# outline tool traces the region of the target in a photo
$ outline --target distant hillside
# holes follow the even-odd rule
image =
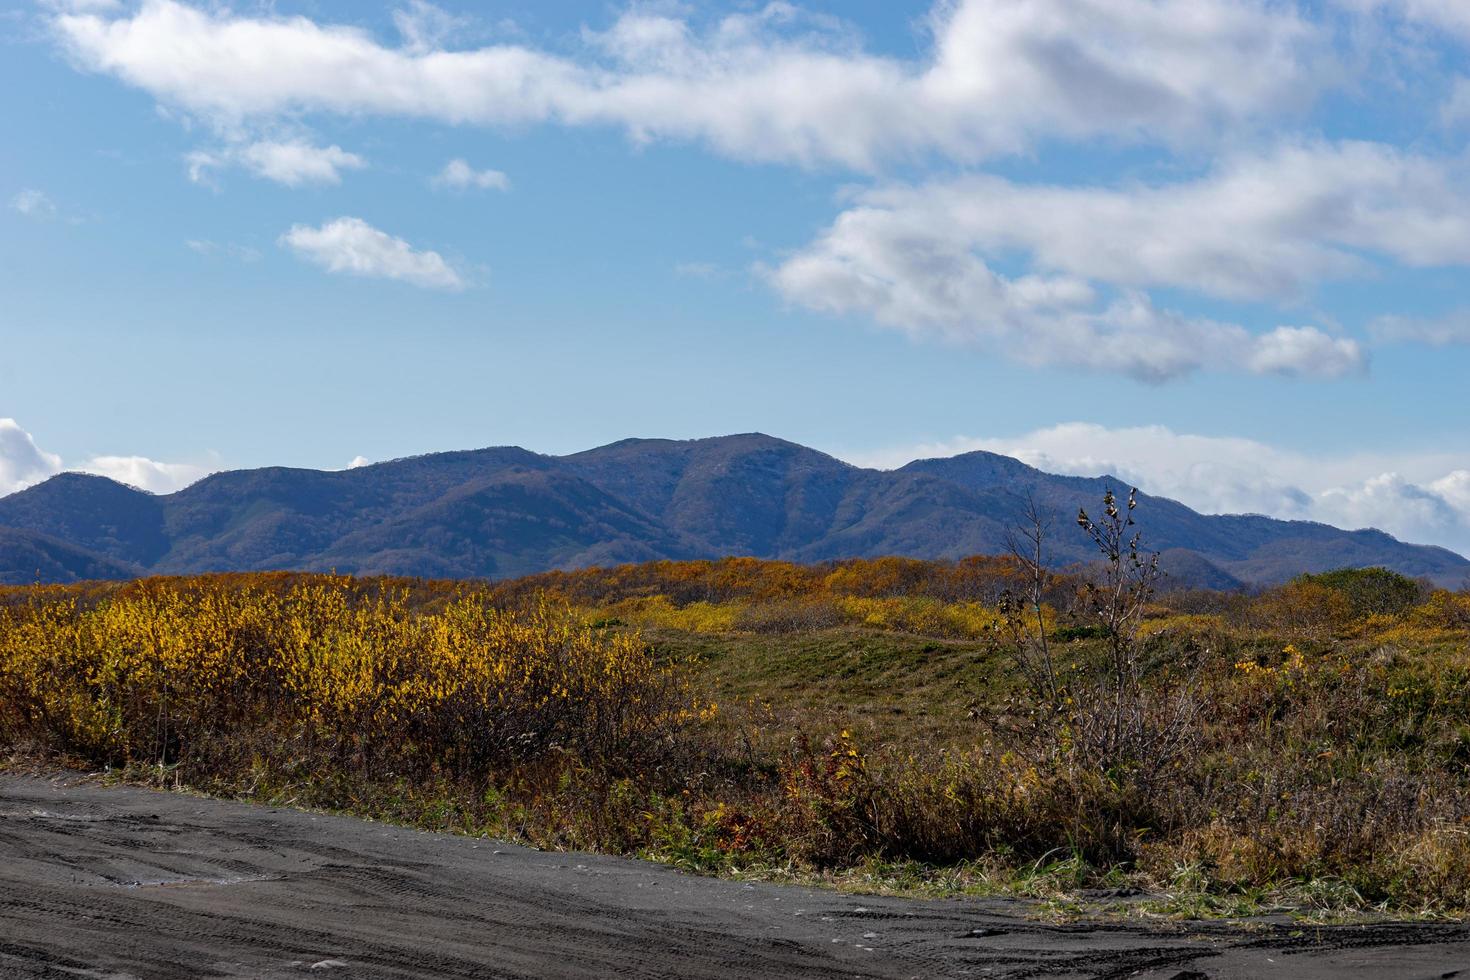
[[[1060,566],[1095,558],[1073,522],[1078,506],[1094,506],[1107,486],[1127,490],[1119,480],[1053,476],[1005,456],[981,452],[911,463],[895,471],[866,470],[781,439],[752,434],[688,441],[633,439],[559,458],[511,447],[427,455],[338,472],[276,468],[218,473],[172,495],[154,496],[93,475],[65,474],[1,499],[0,578],[8,582],[231,570],[294,569],[448,577],[511,577],[544,570],[651,560],[748,555],[804,561],[885,555],[948,558],[1004,552],[1007,532],[1020,521],[1029,495],[1052,522],[1053,558]],[[1139,523],[1178,585],[1275,584],[1302,572],[1375,564],[1457,586],[1470,574],[1470,561],[1445,549],[1401,543],[1387,534],[1251,516],[1205,516],[1171,500],[1140,495]]]
[[[112,560],[85,549],[43,534],[0,526],[0,585],[22,585],[36,583],[64,583],[88,580],[129,578],[144,574],[143,567]]]

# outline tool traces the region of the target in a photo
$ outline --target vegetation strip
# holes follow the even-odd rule
[[[1310,576],[1261,594],[1154,592],[1130,561],[1126,534],[1113,542],[1119,561],[1072,575],[1033,575],[1021,557],[952,563],[890,559],[805,566],[742,559],[587,570],[490,585],[296,575],[234,575],[5,590],[0,596],[0,741],[16,767],[55,759],[206,792],[341,811],[532,843],[657,857],[689,870],[915,894],[1030,894],[1051,914],[1248,917],[1289,908],[1318,920],[1349,916],[1458,917],[1470,906],[1470,594],[1431,589],[1381,569]],[[1037,688],[1036,656],[1053,661],[1045,692]],[[1106,597],[1112,573],[1122,573],[1122,607]]]

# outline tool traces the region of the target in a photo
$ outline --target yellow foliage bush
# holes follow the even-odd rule
[[[971,639],[988,636],[1003,624],[998,609],[978,602],[946,602],[932,597],[867,597],[857,596],[811,597],[800,600],[773,600],[756,603],[736,600],[721,602],[695,601],[680,606],[664,595],[633,597],[583,610],[589,621],[619,621],[645,628],[702,634],[737,632],[784,632],[845,624],[930,636]],[[1050,629],[1055,624],[1055,615],[1049,608],[1043,611]]]
[[[1252,625],[1273,635],[1288,636],[1319,640],[1334,637],[1346,629],[1353,620],[1352,608],[1347,598],[1338,590],[1311,581],[1295,581],[1258,596],[1251,604],[1250,615]]]
[[[922,635],[963,638],[976,638],[988,635],[1002,625],[1002,618],[996,609],[977,602],[961,602],[947,603],[929,597],[897,597],[881,598],[846,596],[836,600],[837,608],[848,622],[873,628],[902,631]]]
[[[1227,633],[1229,628],[1221,616],[1212,614],[1167,614],[1143,620],[1139,626],[1138,634],[1141,639],[1164,635],[1170,635],[1182,637],[1196,637]]]
[[[556,752],[618,768],[636,767],[662,752],[681,728],[710,713],[675,674],[659,665],[636,633],[593,630],[569,613],[544,607],[518,613],[504,612],[475,597],[454,599],[437,612],[414,612],[400,592],[366,597],[347,579],[321,577],[303,581],[281,594],[209,581],[143,582],[86,609],[69,600],[12,607],[0,613],[0,744],[33,741],[102,762],[176,762],[279,750],[286,742],[347,761],[467,774]]]
[[[675,605],[666,595],[628,599],[597,609],[598,618],[613,618],[647,628],[704,634],[723,633],[733,631],[746,604],[738,602],[721,602],[697,601],[681,606]]]
[[[1437,590],[1430,597],[1428,601],[1410,612],[1409,616],[1411,620],[1422,618],[1444,628],[1461,630],[1470,629],[1470,591],[1451,592],[1447,590]]]

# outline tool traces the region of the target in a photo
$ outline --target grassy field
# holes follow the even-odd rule
[[[1047,576],[1042,603],[1016,604],[1026,576],[1010,562],[929,563],[892,560],[809,567],[741,560],[719,563],[664,563],[487,585],[284,575],[220,576],[0,592],[0,740],[12,766],[71,765],[222,795],[350,812],[440,829],[514,837],[540,846],[644,854],[696,871],[923,893],[1002,893],[1040,897],[1061,914],[1107,905],[1124,914],[1243,916],[1285,907],[1320,918],[1357,914],[1461,917],[1470,903],[1470,598],[1376,572],[1307,578],[1255,597],[1193,593],[1147,597],[1128,626],[1102,628],[1096,589],[1080,578]],[[1050,694],[1024,669],[1044,647],[1060,678]]]
[[[725,713],[726,722],[740,723],[750,713],[777,721],[771,732],[816,734],[851,729],[869,742],[896,741],[945,745],[973,742],[977,731],[976,710],[1014,688],[1014,680],[1003,655],[981,642],[917,636],[858,627],[836,627],[814,632],[774,635],[728,633],[715,636],[652,629],[642,634],[661,658],[684,666],[696,679],[696,686],[722,704],[742,709]]]

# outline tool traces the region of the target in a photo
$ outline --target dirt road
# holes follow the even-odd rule
[[[982,977],[1305,978],[1470,976],[1470,930],[1458,926],[1315,929],[1294,937],[1290,925],[1251,935],[1212,925],[1157,931],[1109,926],[1049,926],[1026,920],[1003,902],[897,900],[695,878],[649,863],[585,855],[538,852],[488,841],[409,831],[362,821],[65,780],[0,777],[0,978],[387,977],[802,977]]]

